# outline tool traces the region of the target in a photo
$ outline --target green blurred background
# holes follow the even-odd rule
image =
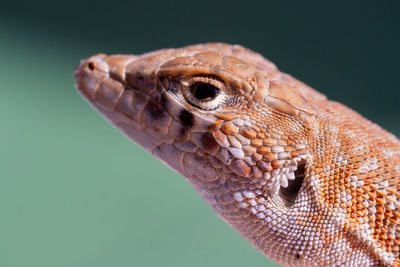
[[[133,266],[275,266],[221,220],[183,179],[146,153],[103,120],[74,90],[73,71],[79,60],[95,53],[140,53],[166,47],[176,47],[194,43],[216,41],[241,44],[261,53],[274,62],[283,70],[304,81],[333,99],[343,102],[399,136],[399,90],[400,34],[399,3],[392,1],[344,1],[249,1],[221,3],[217,1],[176,2],[98,1],[8,1],[1,4],[0,15],[0,267],[47,267],[70,266],[86,267]]]

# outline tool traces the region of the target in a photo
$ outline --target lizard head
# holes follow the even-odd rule
[[[317,207],[319,202],[315,181],[308,177],[313,156],[310,152],[311,127],[316,120],[316,104],[325,97],[288,75],[279,72],[275,66],[260,55],[240,46],[217,44],[191,46],[179,49],[166,49],[141,55],[96,55],[81,62],[75,73],[77,87],[87,100],[113,124],[140,145],[186,178],[212,206],[224,220],[233,226],[269,257],[283,263],[295,263],[303,256],[301,251],[307,249],[307,243],[302,237],[303,229],[308,222],[303,217]],[[264,235],[263,242],[258,238],[262,231]],[[290,244],[289,239],[296,240]]]

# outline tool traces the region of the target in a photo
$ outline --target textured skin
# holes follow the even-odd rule
[[[340,103],[327,100],[325,96],[290,76],[281,72],[270,62],[258,54],[240,46],[215,43],[195,45],[177,49],[165,49],[141,55],[96,55],[82,61],[76,71],[76,83],[79,90],[110,122],[147,150],[186,178],[222,218],[269,258],[285,266],[337,266],[341,265],[382,266],[400,266],[400,232],[400,143],[397,138]],[[196,97],[199,84],[211,84],[219,89],[218,97],[199,101]]]

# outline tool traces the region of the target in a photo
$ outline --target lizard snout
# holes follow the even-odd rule
[[[97,54],[80,62],[75,71],[75,76],[76,86],[89,102],[96,105],[102,106],[109,109],[114,109],[117,102],[125,90],[125,80],[126,66],[138,57],[134,55],[116,55],[108,56],[104,54]]]

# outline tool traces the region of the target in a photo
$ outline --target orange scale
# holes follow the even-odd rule
[[[386,189],[389,195],[398,195],[398,193],[396,189],[392,187],[387,187]]]
[[[342,183],[340,186],[339,184],[339,190],[343,192],[344,191],[346,190],[346,184],[343,185]]]
[[[383,240],[381,235],[379,235],[377,239],[377,241],[380,245],[381,243],[381,246],[386,247],[385,241]]]
[[[354,205],[349,207],[350,209],[349,213],[351,213],[351,214],[356,212],[357,209],[356,206],[355,207]]]
[[[219,129],[221,125],[224,121],[222,120],[218,120],[208,128],[209,131],[213,131]]]
[[[383,214],[385,211],[385,209],[383,205],[377,205],[375,206],[376,212],[376,214]]]
[[[375,217],[376,219],[381,221],[385,219],[384,215],[380,213],[379,214],[375,214]],[[382,224],[383,226],[383,223]]]
[[[352,175],[352,172],[349,170],[348,170],[343,173],[345,173],[345,177],[347,177],[344,179],[348,179],[348,177]],[[348,181],[346,180],[345,180],[346,182]]]
[[[252,139],[251,141],[251,145],[255,147],[258,147],[262,145],[262,139]]]
[[[216,113],[215,116],[223,120],[231,120],[237,117],[238,117],[238,116],[237,112],[233,113]]]
[[[339,168],[340,172],[345,172],[346,171],[346,167],[341,167]]]
[[[339,188],[334,188],[334,192],[335,194],[339,194],[340,192]]]
[[[265,136],[265,134],[261,132],[257,132],[256,135],[257,138],[263,139]]]
[[[384,212],[384,216],[388,219],[393,217],[394,215],[391,209],[389,209]]]
[[[362,203],[364,200],[362,196],[357,196],[357,201],[360,203]]]
[[[368,192],[363,192],[362,197],[363,200],[368,200],[369,198],[368,194],[366,193]],[[369,206],[369,203],[368,204]]]
[[[261,146],[257,148],[257,152],[264,155],[268,153],[270,153],[271,149],[270,147],[265,146]],[[271,154],[275,155],[276,154],[271,153]]]
[[[250,129],[245,129],[242,131],[242,135],[248,138],[255,138],[256,136],[256,132],[254,130]]]
[[[356,218],[356,219],[358,223],[359,224],[365,223],[364,222],[363,218]]]
[[[363,217],[364,215],[362,211],[358,210],[356,212],[357,217]]]
[[[356,162],[354,165],[355,169],[358,169],[362,167],[362,164],[360,162]]]
[[[376,191],[378,189],[378,185],[374,184],[371,184],[369,185],[372,191]]]
[[[277,155],[273,153],[268,152],[268,154],[267,152],[264,156],[263,154],[263,158],[264,158],[268,161],[272,161],[277,159]]]
[[[368,191],[365,192],[367,193],[369,200],[369,202],[374,202],[375,205],[376,194],[374,190],[374,192]]]
[[[273,131],[270,135],[270,137],[272,137],[274,139],[281,139],[281,134],[274,132]]]
[[[378,197],[375,199],[377,204],[385,205],[386,203],[386,199],[384,198],[380,198]]]
[[[287,144],[291,146],[293,146],[297,143],[293,140],[296,139],[292,136],[288,136]]]
[[[381,190],[377,190],[376,193],[376,194],[378,198],[382,198],[386,197],[386,192],[385,192]]]
[[[400,188],[400,178],[393,178],[389,180],[389,185],[392,186],[393,186],[397,185],[398,191]]]
[[[397,218],[400,218],[400,211],[396,210],[391,211],[393,212],[393,216]]]
[[[322,173],[324,171],[323,168],[316,168],[314,169],[315,173]]]
[[[385,173],[383,176],[383,178],[389,180],[389,182],[392,182],[394,184],[398,184],[400,181],[400,179],[399,178],[395,178],[389,173]]]
[[[353,204],[354,203],[355,204],[357,202],[356,197],[357,197],[357,193],[353,190],[352,189],[354,188],[350,188],[350,190],[349,188],[350,194],[352,198],[351,200]]]
[[[295,150],[295,148],[291,146],[286,146],[284,149],[285,152],[290,152]]]
[[[356,162],[356,158],[350,156],[350,159],[349,157],[348,162],[350,163],[350,167],[351,165],[354,169],[354,163]]]
[[[283,166],[284,162],[283,160],[279,160],[275,159],[271,161],[271,164],[272,168],[281,168]]]
[[[227,134],[230,135],[234,135],[238,134],[239,128],[240,127],[238,127],[231,122],[229,121],[225,122],[221,127],[221,130]]]

